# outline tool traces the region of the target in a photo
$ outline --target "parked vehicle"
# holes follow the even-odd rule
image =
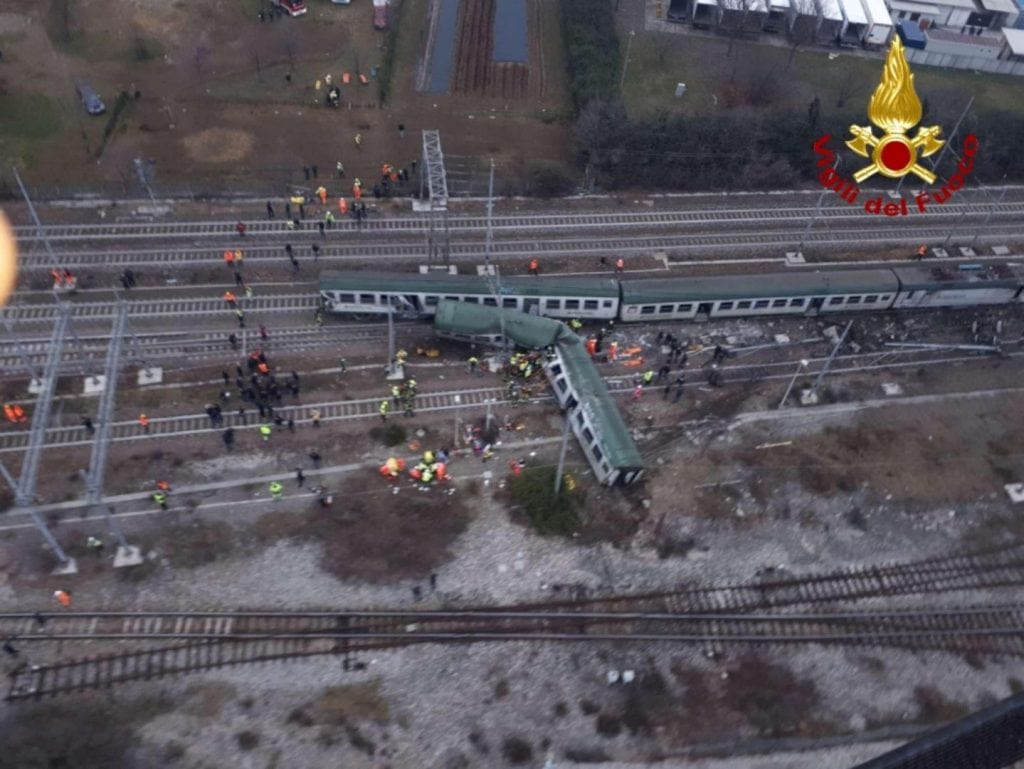
[[[273,5],[277,6],[290,16],[294,17],[304,15],[307,11],[304,0],[272,0]]]
[[[388,0],[373,0],[373,19],[374,29],[383,30],[388,27]]]
[[[106,108],[104,103],[96,91],[89,84],[76,80],[75,87],[83,106],[89,115],[100,115],[104,113]]]

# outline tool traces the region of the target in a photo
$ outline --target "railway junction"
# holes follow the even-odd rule
[[[225,749],[312,767],[339,755],[351,766],[492,766],[661,761],[680,766],[729,739],[732,753],[779,751],[780,766],[850,766],[926,729],[1018,691],[1022,617],[1015,598],[1024,576],[1014,485],[1024,480],[1020,456],[1022,322],[1019,303],[944,309],[583,324],[580,342],[599,333],[622,354],[587,360],[644,466],[643,476],[627,487],[603,485],[591,457],[566,440],[565,400],[538,371],[510,389],[499,372],[512,352],[439,336],[432,324],[399,312],[391,321],[317,314],[322,271],[416,272],[432,233],[424,217],[381,207],[364,222],[292,231],[257,217],[260,201],[200,209],[187,204],[166,221],[96,221],[94,209],[40,208],[41,228],[15,206],[24,266],[0,347],[6,402],[20,404],[29,418],[0,432],[0,458],[20,493],[0,520],[0,633],[6,641],[8,722],[84,709],[83,720],[122,713],[143,759],[206,767]],[[1009,194],[996,204],[966,196],[901,227],[869,226],[795,199],[772,210],[658,200],[650,206],[594,203],[591,211],[454,211],[448,218],[450,248],[424,266],[465,275],[519,276],[537,259],[545,277],[647,279],[855,267],[911,269],[919,241],[933,251],[924,267],[1014,264],[1021,252],[1020,204]],[[414,464],[426,450],[450,455],[446,483],[384,480],[376,470],[389,455]],[[541,537],[527,497],[556,477],[574,517]],[[76,273],[79,291],[55,299],[49,289],[54,264]],[[394,396],[386,374],[398,352],[416,396]],[[221,253],[244,249],[236,309],[222,297],[236,282]],[[271,397],[270,379],[248,361],[261,351],[281,397]],[[53,388],[44,410],[28,387]],[[136,285],[117,287],[126,268]]]

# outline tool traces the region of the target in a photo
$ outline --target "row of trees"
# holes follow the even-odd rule
[[[781,110],[762,111],[744,110],[697,117],[663,113],[650,118],[630,120],[620,102],[591,101],[577,119],[575,139],[577,158],[583,166],[589,165],[597,186],[608,190],[636,186],[679,190],[784,188],[815,179],[819,171],[812,145],[822,134],[832,134],[831,148],[841,150],[851,123],[866,123],[862,113],[837,111],[824,117],[817,99],[805,111]],[[1024,135],[1024,116],[1015,113],[987,111],[968,116],[950,148],[960,155],[964,134],[977,134],[981,145],[971,179],[988,183],[1024,179],[1024,154],[1019,152],[1020,137]],[[939,169],[940,177],[953,173],[957,155],[947,151]],[[853,167],[840,169],[846,177],[852,175]]]
[[[570,79],[570,91],[577,113],[593,100],[606,100],[614,96],[618,86],[617,79],[620,68],[619,44],[615,28],[614,12],[611,0],[561,0],[560,9],[563,44],[567,56]]]

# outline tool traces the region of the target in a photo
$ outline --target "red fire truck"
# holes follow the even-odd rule
[[[307,10],[304,0],[272,0],[273,4],[280,8],[286,13],[293,17],[306,14]]]

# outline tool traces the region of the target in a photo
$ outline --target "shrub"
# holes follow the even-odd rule
[[[542,535],[555,535],[570,536],[578,529],[581,523],[577,512],[582,501],[580,491],[570,491],[564,482],[556,495],[554,491],[556,467],[541,467],[525,470],[520,476],[511,478],[508,484],[508,490],[513,503],[522,507],[535,530]]]

